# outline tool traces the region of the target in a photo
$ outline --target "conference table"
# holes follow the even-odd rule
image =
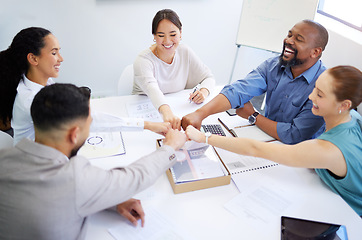
[[[279,165],[275,167],[259,171],[244,173],[233,176],[230,184],[196,191],[174,194],[166,174],[162,174],[153,185],[133,197],[140,199],[146,214],[146,225],[158,218],[147,214],[148,210],[154,211],[168,221],[164,222],[165,227],[177,227],[182,233],[177,237],[170,235],[157,239],[280,239],[281,233],[281,216],[286,216],[344,225],[346,226],[349,239],[354,240],[362,239],[362,220],[342,198],[330,190],[311,169],[295,168]],[[156,150],[156,139],[164,137],[155,133],[146,130],[144,131],[122,131],[126,154],[112,157],[90,160],[92,164],[104,169],[127,166],[141,157]],[[104,210],[89,217],[87,233],[87,240],[110,240],[115,239],[107,230],[124,226],[133,228],[124,218],[115,212],[108,210]],[[147,96],[139,95],[130,95],[100,98],[91,100],[91,109],[108,113],[122,117],[128,117],[132,111],[130,107],[149,103]],[[221,87],[217,87],[203,104],[197,105],[188,101],[188,96],[191,90],[187,90],[165,95],[171,107],[180,118],[185,115],[196,110],[219,93]],[[227,113],[224,112],[210,116],[204,120],[202,124],[218,124],[217,117],[228,117]],[[263,189],[269,192],[269,196],[262,197],[261,199],[253,198],[252,193]],[[149,239],[138,235],[136,230],[136,234],[123,239]],[[265,203],[258,203],[257,200],[269,201]],[[266,208],[279,208],[274,211]],[[272,185],[275,192],[269,190]],[[280,201],[284,201],[284,205],[279,205]],[[224,129],[225,133],[231,137],[229,133]],[[262,218],[267,214],[269,218]],[[283,195],[277,196],[282,191]],[[138,231],[142,230],[137,226]]]

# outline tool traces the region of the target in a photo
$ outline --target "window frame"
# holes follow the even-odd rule
[[[317,9],[317,13],[318,13],[332,19],[341,23],[347,26],[362,32],[362,24],[361,26],[357,26],[349,22],[337,17],[333,15],[323,11],[322,8],[323,10],[324,2],[327,0],[319,0],[318,6]]]

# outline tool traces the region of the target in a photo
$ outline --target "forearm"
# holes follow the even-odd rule
[[[170,106],[168,104],[165,104],[161,105],[158,109],[159,113],[162,114],[171,114],[173,113]]]
[[[274,138],[279,140],[280,139],[278,135],[277,128],[277,126],[278,122],[272,120],[260,114],[256,116],[256,120],[255,125],[257,126],[263,131]],[[256,111],[253,106],[250,102],[246,102],[248,103],[245,103],[243,108],[240,108],[236,110],[237,115],[238,115],[243,118],[248,119],[251,115],[255,113]]]
[[[228,99],[222,94],[218,94],[217,96],[208,103],[204,105],[204,106],[197,110],[196,111],[203,119],[210,115],[228,110],[231,108],[231,105]]]
[[[251,156],[264,158],[280,163],[288,165],[291,163],[299,166],[299,161],[294,160],[298,157],[295,156],[296,153],[294,145],[286,145],[280,144],[268,143],[246,138],[240,138],[226,137],[213,134],[208,138],[208,144],[222,149],[239,154]],[[186,134],[188,138],[197,142],[206,143],[206,135],[193,127],[194,126],[188,126],[186,130]],[[304,160],[304,156],[300,159]]]
[[[158,109],[163,105],[166,104],[166,100],[164,95],[157,84],[157,82],[150,82],[152,83],[147,83],[142,85],[142,89],[147,96],[148,96],[152,103],[155,108]]]
[[[242,138],[226,137],[221,136],[213,134],[208,140],[208,143],[213,146],[224,149],[228,151],[233,152],[239,154],[251,156],[255,156],[259,155],[260,153],[258,154],[258,150],[261,146],[257,146],[264,143],[255,140]]]
[[[280,140],[280,139],[277,132],[277,122],[269,119],[266,117],[260,114],[259,114],[256,119],[255,125],[257,126],[263,131],[274,138],[278,140]]]
[[[208,143],[213,146],[217,147],[239,154],[263,158],[268,159],[277,163],[293,167],[322,168],[327,168],[327,165],[320,156],[320,152],[324,152],[321,148],[316,148],[316,142],[308,141],[295,145],[290,145],[260,142],[256,140],[245,138],[237,138],[225,137],[217,135],[213,135],[208,139]],[[313,149],[318,149],[317,151],[313,151]],[[332,153],[330,158],[333,158]]]

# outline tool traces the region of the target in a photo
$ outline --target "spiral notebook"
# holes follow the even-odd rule
[[[258,170],[273,167],[278,165],[278,163],[262,158],[261,158],[250,156],[243,155],[235,153],[219,148],[214,147],[218,155],[222,158],[225,165],[229,171],[231,175]]]

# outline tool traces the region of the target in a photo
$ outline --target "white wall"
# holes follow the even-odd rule
[[[171,1],[161,0],[155,1],[137,0],[32,0],[0,0],[0,50],[6,49],[17,32],[26,27],[33,26],[41,26],[52,31],[59,41],[61,46],[61,52],[64,58],[58,82],[72,82],[78,85],[87,85],[91,87],[93,94],[101,96],[116,94],[117,81],[124,67],[133,62],[139,52],[153,44],[153,37],[151,33],[151,23],[154,16],[157,11],[164,8],[170,8],[176,11],[180,17],[183,24],[183,42],[189,45],[212,70],[220,84],[226,82],[229,77],[235,51],[235,41],[242,1],[238,0],[179,0]]]
[[[226,84],[229,80],[236,51],[235,43],[241,10],[242,1],[240,0],[140,0],[8,0],[0,0],[0,50],[6,49],[10,44],[15,34],[24,28],[31,26],[40,26],[51,30],[58,39],[62,48],[61,52],[64,58],[58,82],[70,82],[91,87],[94,96],[107,96],[116,94],[117,81],[124,67],[133,62],[139,52],[153,44],[151,30],[152,18],[159,9],[170,8],[176,11],[179,15],[183,24],[183,42],[189,45],[212,70],[216,78],[218,84]],[[339,64],[351,64],[362,69],[362,62],[360,58],[362,51],[361,43],[352,43],[336,34],[331,34],[331,39],[323,58],[327,66],[333,66]],[[233,80],[243,77],[254,67],[273,54],[260,50],[241,47],[238,56]]]

